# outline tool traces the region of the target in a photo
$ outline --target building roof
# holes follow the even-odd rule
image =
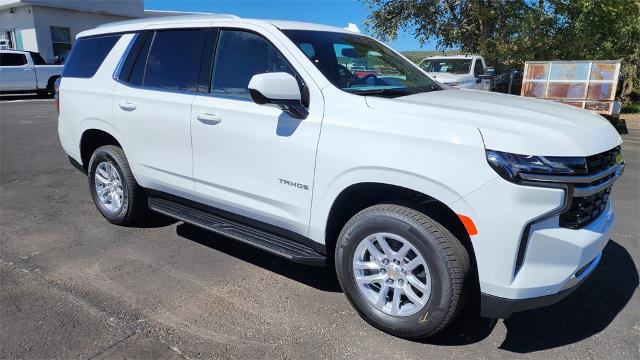
[[[155,16],[153,17],[186,14],[198,14],[196,13],[171,11],[151,10],[145,10],[144,5],[142,0],[129,0],[125,1],[103,0],[4,0],[0,0],[0,10],[4,9],[21,7],[22,6],[42,6],[46,7],[82,11],[108,14],[126,17],[137,18]]]
[[[190,23],[215,22],[224,25],[224,23],[236,23],[239,21],[243,23],[254,24],[268,24],[283,30],[293,29],[304,30],[330,31],[335,32],[353,33],[353,32],[342,28],[318,24],[290,21],[272,20],[242,19],[234,15],[226,14],[197,14],[195,15],[188,15],[165,17],[149,18],[145,18],[116,22],[101,25],[94,29],[88,30],[79,34],[78,37],[97,35],[118,32],[139,31],[151,26],[161,26],[165,24],[173,26],[180,25],[187,25]]]

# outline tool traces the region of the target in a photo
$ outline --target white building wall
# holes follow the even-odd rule
[[[21,39],[22,49],[30,51],[37,51],[37,44],[35,35],[33,14],[33,10],[31,6],[22,6],[12,9],[15,11],[11,14],[11,9],[7,8],[0,11],[0,30],[14,31],[16,38]]]
[[[46,61],[52,61],[54,57],[50,26],[69,28],[73,44],[78,33],[88,29],[94,28],[99,25],[112,22],[132,19],[129,17],[99,13],[38,6],[33,6],[34,22],[35,32],[37,35],[38,50]]]

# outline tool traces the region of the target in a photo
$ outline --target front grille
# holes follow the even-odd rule
[[[581,197],[573,197],[571,201],[571,207],[560,215],[560,225],[567,228],[578,229],[585,227],[594,221],[603,213],[606,208],[611,190],[611,186],[593,195]],[[586,176],[595,175],[617,164],[621,150],[619,146],[610,150],[601,153],[586,157]],[[589,183],[578,183],[574,184],[575,189],[586,188],[601,185],[615,177],[617,173],[612,173],[608,175]]]
[[[595,155],[590,156],[586,158],[588,174],[594,174],[599,172],[607,168],[616,164],[617,157],[620,153],[620,146],[612,149]]]
[[[560,225],[567,228],[576,229],[583,228],[598,218],[603,213],[606,208],[611,190],[611,188],[608,188],[598,193],[584,197],[574,197],[572,200],[571,207],[566,211],[560,215]]]

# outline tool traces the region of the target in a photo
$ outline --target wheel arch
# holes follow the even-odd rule
[[[405,187],[391,184],[375,182],[359,182],[351,185],[343,189],[334,200],[328,213],[325,229],[325,241],[328,257],[332,261],[338,236],[348,220],[360,211],[370,206],[383,203],[390,203],[405,206],[421,212],[438,222],[459,239],[469,254],[475,279],[474,283],[478,284],[477,277],[477,268],[472,241],[464,225],[456,213],[443,202],[434,197],[419,191]]]
[[[88,169],[90,157],[96,149],[102,146],[109,145],[114,145],[123,148],[120,140],[109,131],[103,128],[91,127],[84,130],[80,138],[79,148],[80,152],[80,163],[86,172]]]

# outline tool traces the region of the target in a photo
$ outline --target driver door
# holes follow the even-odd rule
[[[256,104],[251,100],[247,87],[252,75],[268,72],[287,72],[299,77],[298,73],[269,39],[255,32],[239,29],[221,29],[216,47],[210,94],[196,94],[192,107],[191,127],[193,148],[195,191],[202,201],[218,208],[307,236],[317,148],[324,105],[320,91],[311,80],[304,82],[313,86],[309,91],[311,95],[308,104],[309,116],[302,120],[294,118],[274,107]]]

